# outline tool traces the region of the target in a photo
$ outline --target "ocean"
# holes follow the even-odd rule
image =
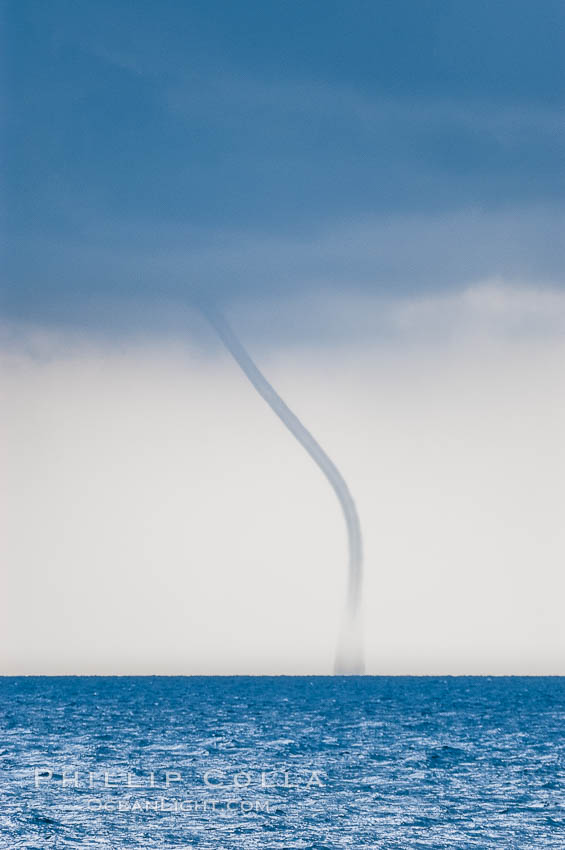
[[[359,848],[406,850],[421,848],[505,848],[519,850],[565,847],[565,677],[366,677],[5,677],[0,679],[1,848],[97,848],[136,848],[192,848],[222,850]]]

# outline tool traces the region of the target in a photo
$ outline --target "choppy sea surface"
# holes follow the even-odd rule
[[[389,850],[419,848],[510,848],[517,850],[565,847],[565,678],[267,677],[0,677],[1,848],[113,848],[286,849],[365,848]]]

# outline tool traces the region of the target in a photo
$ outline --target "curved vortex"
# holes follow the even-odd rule
[[[257,391],[303,447],[323,473],[333,489],[340,503],[347,527],[349,557],[347,594],[345,616],[338,644],[335,666],[336,673],[360,673],[364,671],[358,621],[361,597],[362,575],[362,538],[359,518],[353,498],[343,477],[331,459],[308,430],[286,404],[258,368],[220,312],[208,302],[199,301],[199,307],[225,346]]]

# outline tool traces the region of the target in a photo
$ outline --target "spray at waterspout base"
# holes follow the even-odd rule
[[[361,614],[347,609],[343,616],[338,638],[334,666],[334,675],[363,675],[365,671],[363,628]]]

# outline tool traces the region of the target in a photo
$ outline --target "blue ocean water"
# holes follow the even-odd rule
[[[21,677],[0,679],[1,848],[21,848],[192,848],[222,850],[358,848],[410,850],[414,848],[507,848],[518,849],[565,848],[565,678],[264,677]]]

